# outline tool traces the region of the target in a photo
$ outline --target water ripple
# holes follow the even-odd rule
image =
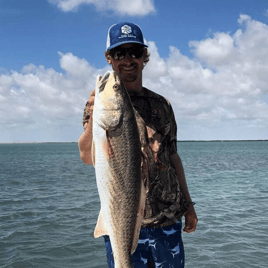
[[[91,166],[85,166],[79,158],[77,143],[29,144],[0,145],[0,192],[0,268],[60,267],[101,268],[107,267],[103,239],[93,239],[93,233],[99,210],[99,199],[95,181],[94,170]],[[186,268],[231,268],[255,267],[262,268],[267,267],[268,260],[267,256],[268,228],[267,223],[268,183],[268,148],[264,142],[246,143],[240,142],[224,143],[218,142],[211,143],[202,142],[198,143],[178,143],[179,153],[182,159],[190,192],[193,199],[197,204],[196,209],[199,219],[197,231],[193,234],[183,234],[186,256]]]

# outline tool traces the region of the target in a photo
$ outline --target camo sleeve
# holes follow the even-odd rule
[[[177,153],[177,126],[174,113],[171,104],[170,106],[170,127],[168,147],[170,155]]]
[[[89,101],[87,101],[87,102],[84,109],[83,119],[82,122],[84,130],[84,132],[86,128],[90,117],[91,115],[91,113],[89,107]]]

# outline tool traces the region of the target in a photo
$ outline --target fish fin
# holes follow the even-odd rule
[[[97,238],[101,236],[106,235],[108,234],[106,226],[103,218],[102,211],[100,211],[97,222],[94,232],[94,238]]]
[[[92,141],[91,152],[92,163],[95,168],[95,145],[94,141]]]
[[[133,254],[135,251],[137,247],[140,234],[140,231],[142,223],[144,216],[145,205],[146,195],[146,189],[144,185],[143,178],[141,181],[140,202],[138,211],[136,221],[136,225],[135,227],[133,241],[131,250],[131,254]]]
[[[113,158],[114,156],[112,147],[111,142],[111,140],[109,136],[107,130],[106,132],[106,139],[104,139],[101,141],[102,149],[105,154],[105,155],[109,160],[109,158]]]

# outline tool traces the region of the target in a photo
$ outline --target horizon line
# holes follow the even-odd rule
[[[249,141],[268,141],[268,139],[252,139],[238,140],[220,139],[217,139],[213,140],[177,140],[177,142],[232,142]],[[22,142],[18,141],[16,142],[0,142],[0,144],[33,144],[50,143],[78,143],[78,141],[24,141]]]

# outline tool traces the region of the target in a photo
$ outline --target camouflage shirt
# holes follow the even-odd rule
[[[149,140],[149,145],[153,153],[153,167],[150,171],[148,182],[146,186],[147,190],[145,214],[142,227],[154,227],[154,228],[172,225],[183,216],[188,209],[188,204],[181,191],[179,181],[174,167],[169,157],[177,152],[177,127],[172,107],[170,103],[163,97],[145,88],[143,88],[142,92],[129,92],[133,105],[145,122]],[[83,121],[83,125],[85,129],[90,116],[87,103],[84,112]]]

